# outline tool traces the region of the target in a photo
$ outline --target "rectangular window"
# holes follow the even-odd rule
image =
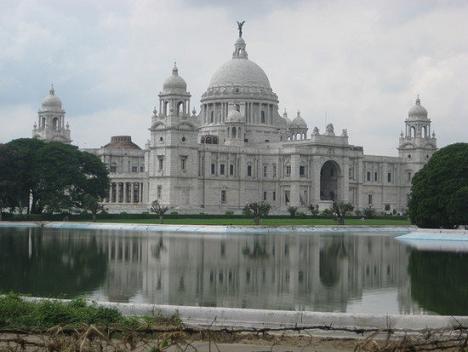
[[[285,203],[288,204],[290,200],[290,195],[289,191],[285,191]]]
[[[354,179],[354,168],[350,167],[349,170],[349,179]]]
[[[211,174],[214,175],[215,175],[216,171],[216,166],[213,162],[211,165]]]
[[[250,176],[248,177],[252,176],[252,167],[253,166],[249,165],[247,167],[247,176]]]
[[[224,203],[226,202],[226,190],[221,190],[221,202]]]
[[[392,181],[392,174],[389,172],[387,175],[387,179],[388,183],[391,183]]]
[[[263,177],[267,177],[267,165],[264,165],[263,170]]]
[[[273,192],[272,195],[272,200],[275,201],[276,201],[276,192]]]
[[[230,167],[230,175],[233,176],[234,174],[234,165],[231,164]]]
[[[378,180],[378,174],[376,171],[374,174],[374,181],[377,182]]]
[[[305,166],[300,166],[299,169],[299,175],[302,177],[306,176],[305,175]]]
[[[286,175],[288,178],[291,174],[291,166],[287,165],[289,166],[286,166]]]
[[[161,199],[162,193],[162,187],[163,186],[159,185],[157,187],[157,198],[160,199]]]
[[[138,171],[138,167],[136,166],[132,166],[132,171],[133,173],[137,173]]]
[[[368,170],[367,175],[367,181],[371,181],[371,174]]]
[[[273,176],[272,174],[273,178],[276,178],[277,174],[277,169],[276,164],[273,164]]]
[[[144,166],[140,166],[140,172],[144,172]]]
[[[373,196],[374,195],[370,194],[368,196],[368,204],[371,205],[373,204]]]
[[[115,173],[117,171],[117,167],[115,165],[111,165],[113,166],[110,166],[110,171],[111,173]]]
[[[158,158],[158,170],[161,171],[163,170],[163,158],[164,157],[160,156]]]
[[[186,169],[186,161],[187,157],[186,156],[182,156],[181,159],[181,170],[185,171]]]
[[[263,200],[266,201],[267,199],[267,192],[263,192]]]
[[[220,164],[220,175],[224,175],[225,173],[225,166],[224,164]]]
[[[408,182],[411,182],[411,178],[412,176],[411,172],[408,172],[408,180],[407,178]]]

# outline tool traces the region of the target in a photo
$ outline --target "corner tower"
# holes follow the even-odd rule
[[[435,134],[431,129],[431,121],[428,117],[428,112],[421,104],[420,99],[418,95],[414,106],[408,111],[408,117],[405,121],[405,132],[402,131],[399,140],[399,144],[398,148],[400,160],[400,195],[402,210],[407,207],[412,180],[415,174],[425,165],[432,155],[437,149]]]
[[[150,129],[151,138],[147,155],[147,165],[149,180],[149,202],[156,200],[163,204],[170,206],[180,205],[179,209],[197,207],[195,194],[196,188],[195,182],[198,175],[197,122],[197,117],[194,110],[190,115],[190,94],[187,90],[187,85],[184,79],[179,75],[177,66],[174,65],[171,76],[164,81],[163,89],[159,94],[159,102],[160,110],[159,115],[156,108],[153,112],[152,121]]]
[[[32,135],[35,138],[48,141],[55,141],[67,144],[71,144],[70,133],[70,129],[68,123],[65,124],[65,112],[62,107],[62,103],[59,97],[55,95],[55,91],[52,84],[48,96],[45,97],[38,112],[38,122],[34,124]]]
[[[428,112],[421,104],[420,99],[418,95],[414,106],[408,111],[408,117],[405,121],[405,132],[401,133],[399,141],[399,156],[407,163],[413,164],[414,163],[422,165],[426,163],[432,155],[437,149],[435,134],[431,129],[431,121],[428,117]]]

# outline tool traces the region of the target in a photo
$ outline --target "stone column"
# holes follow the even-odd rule
[[[343,177],[342,184],[342,201],[344,202],[348,202],[349,200],[349,161],[348,159],[344,159],[343,165],[343,169],[342,173]]]
[[[300,207],[300,201],[299,194],[300,190],[299,183],[300,178],[299,174],[300,156],[299,154],[294,154],[292,155],[291,156],[291,173],[290,177],[291,183],[290,206]]]
[[[314,204],[319,204],[320,200],[320,170],[321,172],[320,157],[318,156],[313,156],[312,159],[312,164],[311,177],[312,185],[311,202]]]

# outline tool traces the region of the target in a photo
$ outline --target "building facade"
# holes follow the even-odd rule
[[[286,113],[280,114],[278,108],[278,97],[272,89],[268,78],[262,68],[249,59],[244,39],[240,35],[235,44],[231,59],[225,63],[214,73],[202,98],[200,111],[191,110],[190,94],[175,65],[159,94],[159,111],[155,108],[151,117],[149,143],[142,149],[134,144],[129,136],[113,136],[110,143],[100,148],[87,150],[98,155],[110,170],[111,185],[108,197],[103,201],[110,212],[135,212],[148,211],[154,199],[180,213],[223,213],[227,211],[239,212],[248,202],[265,201],[271,204],[273,213],[285,213],[290,205],[305,211],[310,204],[318,205],[320,209],[329,208],[334,201],[350,202],[357,209],[371,207],[380,212],[405,212],[413,175],[427,162],[436,149],[436,140],[427,111],[421,104],[419,97],[409,112],[398,145],[398,157],[366,155],[362,147],[349,144],[347,129],[337,133],[331,123],[322,132],[315,126],[310,134],[307,125],[300,112],[291,120]],[[58,121],[58,127],[63,125],[63,115]]]

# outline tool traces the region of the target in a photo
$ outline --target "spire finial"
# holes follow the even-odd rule
[[[237,21],[239,36],[239,38],[242,38],[242,34],[243,34],[242,28],[245,23],[245,20],[241,22],[239,21]]]
[[[174,65],[172,70],[172,74],[174,75],[178,75],[178,70],[177,66],[176,61],[174,61]]]
[[[54,87],[52,82],[51,85],[49,92],[50,95],[55,95],[55,92]]]
[[[419,105],[420,105],[420,96],[421,95],[417,94],[416,104]]]

